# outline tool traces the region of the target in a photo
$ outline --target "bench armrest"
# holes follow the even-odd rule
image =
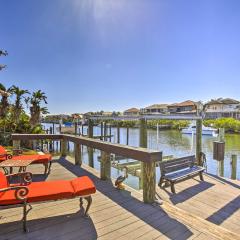
[[[12,158],[12,154],[6,153],[4,154],[0,154],[0,157],[5,157],[7,159],[5,160],[10,159]]]
[[[29,189],[25,186],[15,186],[11,187],[5,188],[0,189],[0,192],[5,192],[15,190],[15,193],[14,194],[16,199],[18,200],[25,201],[27,199],[27,195],[29,191]]]
[[[30,184],[32,181],[32,173],[30,172],[18,172],[20,173],[15,173],[6,175],[6,176],[9,182],[9,178],[15,176],[21,177],[20,178],[20,184]]]

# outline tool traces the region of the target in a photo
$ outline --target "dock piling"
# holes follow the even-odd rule
[[[236,178],[237,173],[236,175],[237,171],[237,155],[232,155],[231,158],[231,179],[236,180],[237,176]]]

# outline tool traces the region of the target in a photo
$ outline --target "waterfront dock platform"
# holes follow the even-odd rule
[[[176,190],[177,194],[173,196],[165,191],[157,188],[157,193],[163,200],[163,205],[153,204],[147,204],[142,202],[142,193],[128,187],[124,190],[117,190],[114,186],[111,180],[103,181],[99,179],[99,174],[96,170],[84,165],[81,167],[74,165],[74,161],[71,157],[63,158],[56,158],[53,162],[51,173],[47,176],[39,173],[41,166],[37,165],[32,165],[28,167],[28,171],[31,171],[34,175],[33,181],[48,181],[60,179],[70,179],[77,176],[88,175],[94,182],[98,191],[93,197],[93,203],[89,213],[91,217],[87,218],[83,218],[83,210],[79,210],[79,199],[74,199],[34,204],[32,209],[28,215],[28,222],[29,232],[25,234],[22,230],[22,208],[0,209],[0,239],[45,239],[73,239],[119,239],[194,239],[198,240],[203,239],[240,239],[239,234],[239,218],[240,214],[239,207],[239,193],[240,191],[238,183],[221,181],[217,178],[205,175],[205,182],[200,182],[195,179],[176,184]]]

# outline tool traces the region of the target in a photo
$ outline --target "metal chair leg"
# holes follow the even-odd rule
[[[48,163],[45,163],[43,164],[45,168],[44,173],[46,175],[48,171]]]
[[[85,214],[83,215],[88,216],[88,212],[90,207],[92,203],[92,197],[90,196],[86,197],[84,197],[87,201],[88,202],[85,212]]]
[[[23,207],[23,221],[22,219],[23,223],[23,231],[25,232],[29,232],[29,231],[27,227],[27,215],[32,208],[32,206],[25,201],[24,200]],[[27,206],[29,206],[29,209],[27,209]]]
[[[48,169],[48,173],[50,173],[52,164],[52,162],[50,161]]]
[[[83,204],[83,199],[84,198],[80,197],[80,208],[82,208]]]

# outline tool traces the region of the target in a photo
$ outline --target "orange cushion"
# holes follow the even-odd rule
[[[0,173],[0,189],[2,188],[6,188],[10,185],[9,184],[5,175],[1,172]],[[0,197],[5,193],[1,192],[0,192]]]
[[[96,192],[96,189],[94,184],[90,178],[86,176],[82,176],[84,177],[79,177],[75,179],[72,180],[71,183],[73,187],[75,194],[75,196],[88,195],[92,194]]]
[[[70,181],[64,181],[60,180],[60,181],[38,182],[34,182],[28,185],[27,186],[29,190],[29,192],[27,196],[27,201],[30,202],[37,202],[42,201],[55,200],[67,198],[72,198],[74,195],[74,191],[71,185]],[[15,199],[15,194],[14,196],[15,190],[11,191],[4,192],[2,196],[0,196],[0,205],[7,205],[20,203],[21,201]]]
[[[12,159],[15,160],[36,160],[32,163],[49,163],[47,162],[51,161],[52,157],[51,154],[37,155],[39,154],[34,154],[30,155],[23,155],[13,156]]]
[[[4,147],[0,145],[0,162],[6,160],[6,156],[7,152]]]
[[[71,198],[76,196],[80,196],[89,195],[96,192],[96,189],[91,179],[86,176],[83,176],[70,181],[66,181],[62,180],[58,181],[40,182],[34,182],[28,185],[29,192],[27,196],[27,202],[36,202],[62,199]],[[15,199],[15,194],[14,196],[15,190],[9,191],[3,193],[0,197],[0,205],[8,205],[20,203],[21,201]]]
[[[0,154],[7,154],[7,152],[4,147],[0,145]]]

